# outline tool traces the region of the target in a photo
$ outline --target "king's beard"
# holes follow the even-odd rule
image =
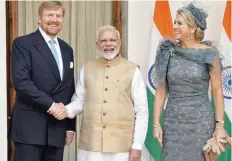
[[[101,51],[100,52],[103,57],[107,60],[111,60],[115,58],[119,53],[120,47],[116,48],[113,52],[109,53],[108,53]]]

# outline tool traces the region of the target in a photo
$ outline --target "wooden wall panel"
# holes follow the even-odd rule
[[[6,8],[7,14],[6,12],[7,18],[6,17],[7,31],[7,38],[6,36],[7,42],[7,85],[8,107],[8,129],[9,127],[9,123],[11,118],[11,114],[13,107],[15,99],[15,91],[13,88],[11,76],[11,61],[10,61],[12,53],[11,51],[12,47],[12,43],[14,39],[18,36],[18,2],[16,1],[6,1]],[[9,140],[8,143],[8,160],[11,161],[13,160],[14,147],[13,142]]]

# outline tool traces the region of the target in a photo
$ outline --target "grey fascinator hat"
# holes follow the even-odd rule
[[[207,24],[206,19],[208,16],[208,15],[203,9],[195,7],[193,3],[190,3],[187,7],[183,7],[189,10],[195,18],[196,19],[196,23],[199,28],[204,31],[207,27]]]

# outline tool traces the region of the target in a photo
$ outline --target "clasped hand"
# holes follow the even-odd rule
[[[65,119],[68,115],[67,109],[65,107],[63,103],[55,103],[52,107],[49,112],[49,114],[53,115],[57,120],[61,120]]]

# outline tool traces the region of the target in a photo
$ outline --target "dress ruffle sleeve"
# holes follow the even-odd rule
[[[153,85],[153,86],[157,88],[160,83],[165,83],[166,81],[167,70],[169,61],[171,54],[174,54],[174,51],[177,44],[176,42],[168,39],[162,39],[159,44],[157,48],[155,61],[152,67],[151,72],[151,82]]]
[[[221,61],[223,60],[223,56],[220,52],[217,46],[214,42],[210,41],[204,41],[203,43],[208,46],[212,48],[208,50],[210,51],[208,52],[207,53],[204,58],[204,63],[207,64],[209,71],[210,71],[215,68],[220,69],[222,69],[222,66]]]

